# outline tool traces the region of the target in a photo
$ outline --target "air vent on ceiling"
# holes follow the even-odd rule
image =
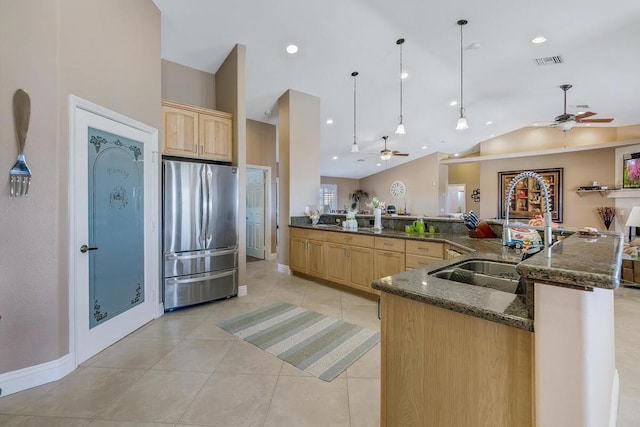
[[[561,56],[550,56],[552,57],[548,57],[536,58],[535,61],[538,66],[542,66],[560,64],[564,63],[564,61]]]
[[[589,105],[587,104],[577,104],[576,107],[578,109],[588,109],[589,107]]]

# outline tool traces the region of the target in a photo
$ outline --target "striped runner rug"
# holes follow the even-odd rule
[[[325,381],[332,380],[380,341],[379,333],[299,307],[284,303],[278,303],[217,323],[218,327],[240,338]]]

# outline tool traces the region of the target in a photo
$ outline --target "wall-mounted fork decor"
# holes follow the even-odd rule
[[[18,155],[17,160],[10,172],[10,178],[9,183],[11,196],[17,197],[27,196],[31,182],[31,172],[25,161],[24,151],[30,116],[30,99],[28,94],[22,89],[18,89],[15,93],[13,99],[13,110],[15,127],[18,146]]]

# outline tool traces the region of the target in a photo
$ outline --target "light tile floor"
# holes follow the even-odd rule
[[[125,427],[206,425],[213,426],[354,426],[371,427],[379,425],[380,371],[380,345],[376,346],[330,383],[324,382],[217,328],[215,323],[277,301],[289,302],[366,327],[379,329],[375,300],[276,272],[274,262],[252,262],[247,264],[249,292],[245,297],[207,304],[166,314],[95,356],[62,380],[0,398],[0,426],[72,426]],[[619,426],[640,426],[640,289],[623,288],[615,292],[617,365],[621,381]]]

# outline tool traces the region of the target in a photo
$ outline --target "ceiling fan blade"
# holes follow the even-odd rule
[[[596,115],[598,113],[596,113],[588,111],[587,112],[580,114],[576,115],[575,117],[576,121],[579,121],[586,118]]]
[[[394,156],[408,156],[410,155],[406,153],[402,153],[395,151],[393,151],[392,154]]]
[[[609,123],[613,121],[615,119],[611,118],[601,118],[597,119],[585,119],[578,121],[581,123]]]

